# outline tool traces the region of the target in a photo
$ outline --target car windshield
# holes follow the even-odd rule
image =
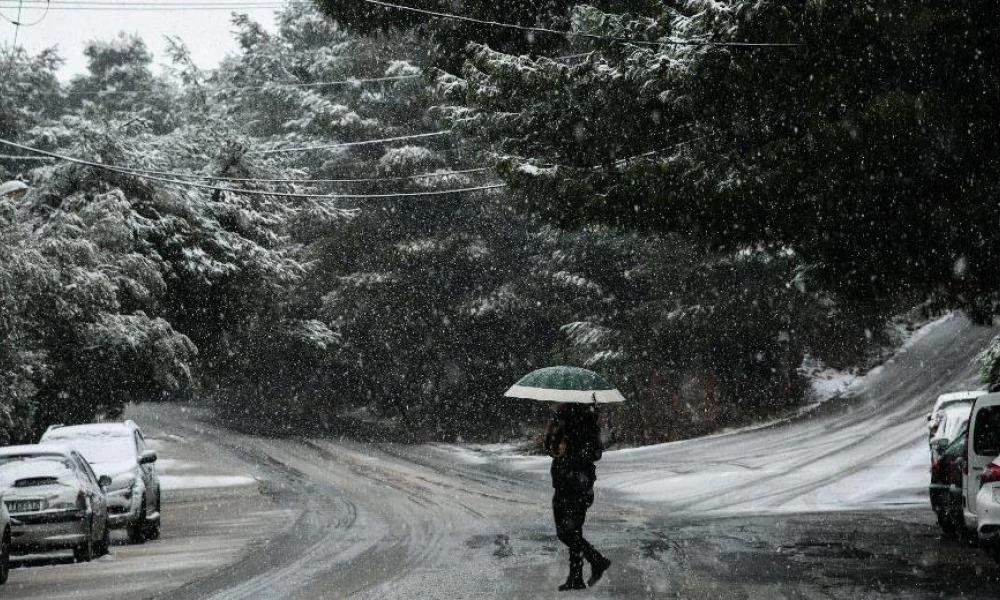
[[[45,440],[56,442],[74,448],[91,464],[136,461],[136,452],[134,442],[131,436],[115,435],[81,435],[79,436],[53,437]]]
[[[942,453],[942,457],[954,457],[963,454],[965,450],[967,439],[966,435],[967,431],[963,429],[958,435],[958,437],[952,441]]]
[[[16,464],[35,463],[60,463],[69,468],[71,464],[68,458],[56,454],[27,454],[21,455],[0,456],[0,469]]]
[[[939,416],[939,426],[935,435],[936,439],[950,440],[954,438],[962,427],[968,420],[971,410],[971,404],[967,403],[956,403],[954,404],[949,404],[946,409],[941,412]]]
[[[0,488],[17,488],[30,487],[32,483],[24,484],[35,480],[35,485],[46,485],[54,480],[68,482],[74,479],[75,468],[67,457],[59,455],[20,455],[0,457]]]

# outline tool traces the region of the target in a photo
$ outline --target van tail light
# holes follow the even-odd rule
[[[993,483],[1000,482],[1000,466],[994,463],[990,463],[985,467],[980,479],[981,484]]]
[[[87,497],[85,491],[79,490],[76,499],[76,506],[77,510],[82,511],[86,511],[87,505]]]
[[[937,459],[933,459],[931,463],[931,468],[930,468],[932,475],[936,475],[940,473],[941,461]]]

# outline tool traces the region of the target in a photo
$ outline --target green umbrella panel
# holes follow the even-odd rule
[[[609,381],[597,373],[583,368],[564,366],[556,366],[539,369],[530,373],[521,379],[504,394],[506,397],[565,403],[599,404],[624,402],[625,398]]]

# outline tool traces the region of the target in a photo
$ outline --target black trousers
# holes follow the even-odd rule
[[[553,498],[553,509],[557,535],[558,539],[569,548],[571,566],[582,563],[582,559],[586,558],[588,562],[593,563],[601,556],[584,537],[582,530],[585,521],[588,508],[594,503],[594,493],[592,489],[584,491],[570,491],[557,489]]]

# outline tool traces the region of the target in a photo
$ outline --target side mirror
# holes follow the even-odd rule
[[[926,421],[929,422],[931,421],[932,415],[931,413],[928,413],[926,417]]]
[[[157,462],[157,455],[155,451],[149,450],[145,450],[140,456],[138,460],[139,464],[151,464]]]
[[[98,480],[99,485],[103,489],[109,487],[112,482],[112,478],[107,475],[101,475]]]

